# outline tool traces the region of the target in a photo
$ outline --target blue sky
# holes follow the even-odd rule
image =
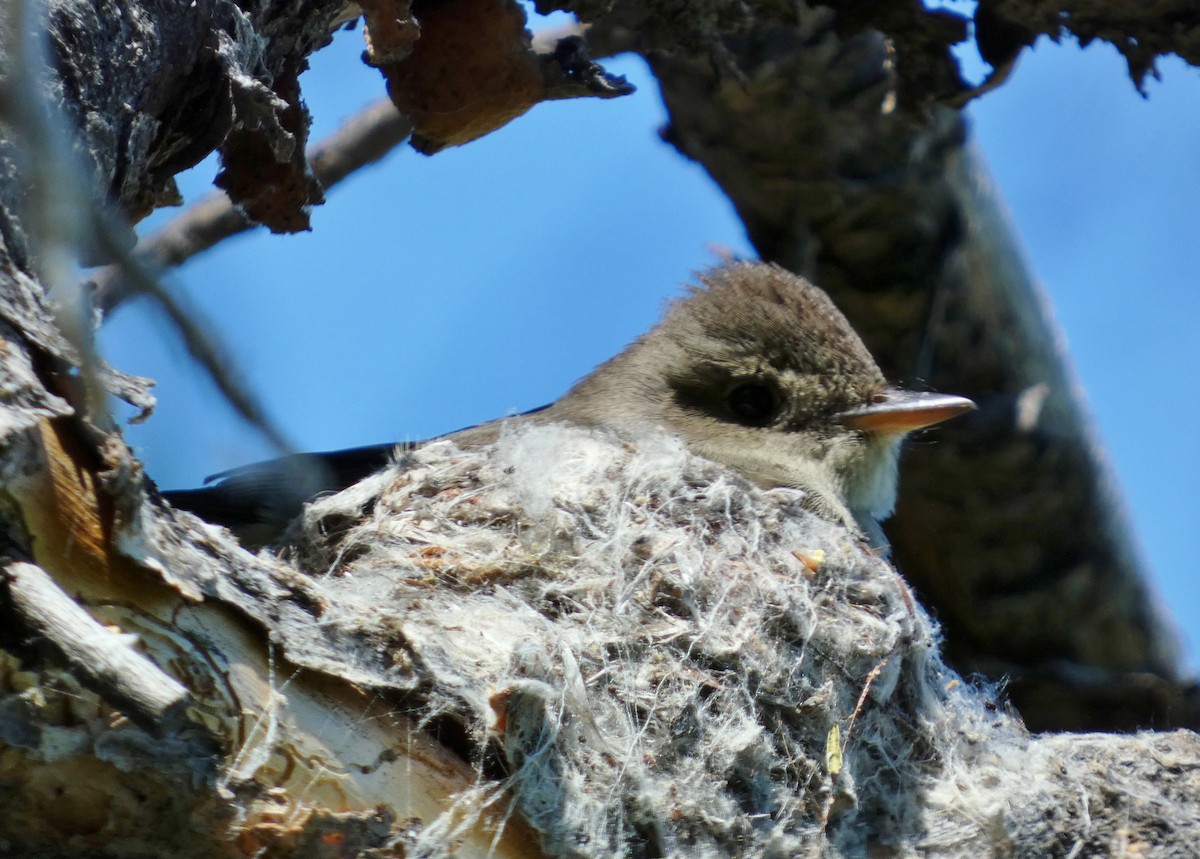
[[[246,379],[299,449],[332,449],[389,440],[419,439],[548,402],[650,325],[692,270],[715,261],[714,246],[752,254],[733,209],[700,168],[683,160],[655,135],[665,116],[655,85],[639,58],[621,57],[605,65],[639,85],[638,94],[614,101],[549,102],[484,140],[428,158],[404,148],[337,187],[313,214],[313,232],[297,236],[253,235],[229,241],[169,277],[218,332]],[[1130,510],[1155,586],[1179,623],[1194,667],[1200,642],[1200,577],[1195,573],[1194,540],[1200,497],[1200,333],[1200,72],[1169,59],[1145,100],[1131,87],[1122,59],[1108,46],[1055,45],[1042,38],[1005,85],[970,108],[975,137],[1009,206],[1031,264],[1050,296]],[[158,379],[159,410],[149,422],[126,432],[161,487],[196,486],[207,474],[272,453],[226,408],[153,313],[133,305],[119,311],[102,331],[102,346],[116,367]],[[320,139],[360,107],[384,95],[378,73],[360,64],[360,36],[342,32],[300,81]],[[180,182],[188,201],[207,193],[216,167],[210,160]],[[143,226],[150,229],[174,213],[163,209]]]

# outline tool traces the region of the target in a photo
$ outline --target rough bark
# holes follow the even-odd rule
[[[583,432],[502,437],[491,451],[438,446],[309,510],[285,553],[250,556],[221,531],[164,508],[87,386],[101,385],[146,407],[146,385],[90,360],[86,340],[46,295],[47,251],[25,182],[33,132],[13,122],[25,106],[7,64],[0,100],[0,654],[0,853],[28,856],[614,855],[1076,855],[1106,852],[1191,856],[1198,836],[1200,751],[1195,733],[1031,737],[989,689],[967,686],[943,665],[928,618],[896,572],[779,493],[763,493],[660,438],[627,447]],[[1136,722],[1170,704],[1165,720],[1194,723],[1195,707],[1145,595],[1041,307],[997,229],[964,153],[955,107],[967,94],[940,53],[960,26],[943,13],[868,11],[718,3],[577,5],[600,43],[634,45],[652,60],[672,111],[671,141],[706,165],[735,201],[763,255],[816,275],[855,320],[890,372],[984,399],[980,420],[924,456],[911,474],[894,540],[904,570],[939,607],[959,664],[1000,667],[1043,682],[1046,720],[1089,724],[1081,693]],[[306,127],[296,77],[343,9],[320,1],[154,4],[60,1],[50,5],[48,94],[99,199],[135,218],[172,195],[171,176],[216,148],[224,155],[223,185],[254,218],[294,230],[321,195],[303,158]],[[1070,25],[1123,33],[1135,78],[1150,51],[1173,50],[1195,62],[1195,15],[1184,6],[1088,3]],[[981,3],[990,56],[1003,59],[1045,25],[1039,4]],[[1039,520],[1094,515],[1096,530],[1066,547]],[[1043,620],[1049,598],[1076,611],[1068,628]],[[105,252],[100,229],[77,236],[79,254]],[[1073,678],[1086,668],[1102,678],[1084,689]],[[990,627],[1001,609],[1007,644]],[[1144,677],[1137,699],[1123,681]]]

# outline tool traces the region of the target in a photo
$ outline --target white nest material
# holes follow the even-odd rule
[[[1000,782],[1039,791],[1038,776],[1020,763],[1029,741],[1019,722],[941,664],[933,625],[896,572],[844,531],[801,510],[796,490],[763,491],[663,436],[629,444],[585,429],[534,426],[503,431],[498,444],[462,450],[449,441],[431,445],[380,475],[308,508],[293,560],[319,580],[329,607],[323,619],[362,648],[391,654],[396,686],[427,721],[450,719],[466,727],[480,775],[478,791],[502,792],[541,834],[548,855],[731,857],[981,855],[1005,827],[1006,799]],[[426,822],[417,853],[450,853],[454,834],[446,819]]]

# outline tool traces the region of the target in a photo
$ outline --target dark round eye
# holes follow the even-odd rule
[[[728,394],[727,401],[730,410],[744,423],[754,426],[764,425],[773,418],[778,408],[778,396],[772,387],[757,382],[741,383]]]

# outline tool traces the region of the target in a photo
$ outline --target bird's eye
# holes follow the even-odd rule
[[[738,385],[730,391],[727,400],[729,408],[743,423],[753,426],[762,426],[771,420],[776,413],[779,405],[779,399],[774,389],[767,385],[757,382],[746,382]]]

